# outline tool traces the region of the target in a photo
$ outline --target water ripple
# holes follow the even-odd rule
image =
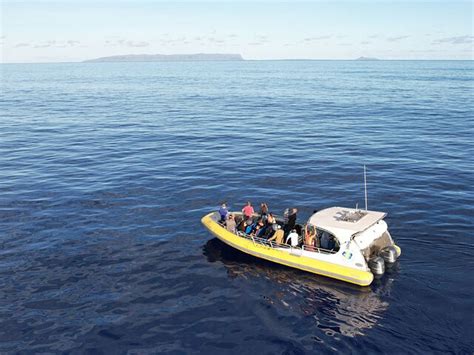
[[[381,353],[472,353],[472,267],[473,192],[474,70],[472,62],[278,62],[226,63],[143,63],[2,65],[0,143],[0,352],[157,353],[247,353],[249,349],[263,353],[356,352]],[[210,236],[200,225],[200,218],[224,199],[237,209],[249,198],[256,203],[265,200],[278,215],[289,206],[297,205],[303,220],[315,210],[332,205],[354,206],[363,202],[362,165],[368,165],[369,207],[387,212],[390,231],[403,250],[402,259],[366,289],[279,266],[238,253]]]

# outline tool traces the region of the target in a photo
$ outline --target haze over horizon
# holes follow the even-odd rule
[[[339,1],[335,2],[317,1],[284,3],[267,1],[254,2],[231,1],[211,2],[189,1],[177,3],[145,0],[57,1],[25,1],[3,0],[2,5],[2,21],[0,39],[2,63],[27,62],[49,62],[80,61],[106,56],[138,54],[239,53],[246,59],[355,59],[362,56],[384,59],[473,59],[473,5],[471,1]]]

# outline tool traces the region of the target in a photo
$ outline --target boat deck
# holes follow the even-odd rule
[[[285,243],[278,243],[274,241],[270,241],[264,238],[256,237],[245,233],[241,231],[236,231],[238,232],[233,234],[246,240],[250,240],[256,244],[258,244],[273,248],[279,250],[284,250],[295,253],[296,252],[301,251],[317,253],[326,254],[333,254],[337,253],[337,250],[333,250],[325,249],[320,247],[312,246],[307,246],[302,243],[301,246],[295,247]],[[218,214],[212,216],[213,220],[222,227],[225,228],[225,224],[220,222]],[[275,216],[278,224],[283,225],[283,219]],[[232,214],[237,215],[237,212]]]

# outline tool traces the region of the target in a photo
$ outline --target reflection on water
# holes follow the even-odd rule
[[[266,286],[266,291],[270,293],[263,297],[273,306],[282,306],[301,317],[314,319],[313,324],[329,335],[341,335],[351,337],[358,335],[364,335],[367,330],[375,326],[389,305],[382,297],[389,293],[392,281],[390,277],[396,272],[396,265],[389,270],[385,276],[374,281],[371,287],[360,287],[293,269],[250,256],[233,249],[215,238],[208,241],[204,247],[204,253],[210,262],[222,261],[230,278],[243,278],[250,281],[269,280],[272,287]]]

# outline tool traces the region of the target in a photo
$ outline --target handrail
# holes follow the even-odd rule
[[[268,246],[275,249],[295,249],[304,251],[305,250],[311,252],[316,252],[320,253],[333,254],[337,253],[337,251],[330,250],[318,247],[305,246],[304,244],[300,247],[293,247],[285,243],[277,243],[273,241],[268,241],[267,239],[253,236],[241,231],[237,231],[237,232],[232,234],[245,239],[250,240],[255,244],[253,245],[258,244]],[[218,221],[217,222],[221,227],[225,228],[225,224]]]

